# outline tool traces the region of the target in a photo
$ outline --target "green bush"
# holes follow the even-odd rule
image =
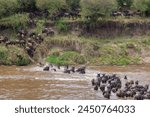
[[[19,10],[23,11],[21,12],[27,11],[31,11],[36,10],[36,0],[17,0],[19,6]]]
[[[145,0],[134,0],[133,6],[134,8],[135,9],[143,11],[146,11],[147,7],[147,3],[146,5]]]
[[[58,56],[54,56],[52,55],[48,57],[47,60],[49,62],[53,64],[60,65],[65,65],[72,64],[67,61],[60,60]]]
[[[120,55],[116,56],[106,55],[108,56],[104,56],[100,57],[100,63],[106,65],[125,65],[134,64],[138,64],[140,60],[140,58],[138,57],[122,56]]]
[[[71,61],[72,63],[83,64],[86,62],[85,58],[83,56],[76,52],[71,51],[67,51],[65,52],[60,56],[60,60],[67,61]]]
[[[3,64],[4,64],[8,63],[7,58],[8,60],[8,51],[6,47],[4,46],[0,46],[0,65]]]
[[[150,0],[145,0],[145,3],[147,7],[146,6],[145,14],[146,16],[150,16]]]
[[[118,6],[119,8],[124,9],[130,9],[133,4],[134,0],[117,0]]]
[[[36,0],[36,4],[37,8],[39,8],[41,10],[48,10],[51,16],[54,12],[55,13],[59,11],[59,10],[65,7],[66,7],[66,5],[65,0]]]
[[[42,31],[44,28],[46,21],[47,20],[38,20],[36,24],[36,29],[35,27],[34,32],[38,33],[42,33]]]
[[[26,54],[24,50],[19,48],[15,46],[10,47],[6,48],[5,46],[0,46],[0,65],[16,65],[20,66],[24,65],[28,65],[30,62],[28,55]]]
[[[150,0],[134,0],[134,4],[133,5],[134,9],[140,10],[144,12],[145,12],[146,17],[147,16],[150,16]]]
[[[55,64],[63,65],[72,64],[82,64],[86,63],[86,61],[85,57],[76,52],[72,51],[64,51],[66,52],[62,52],[59,56],[50,55],[47,59],[48,62]]]
[[[19,6],[18,5],[17,0],[0,0],[0,18],[8,16],[14,14],[17,10]]]
[[[59,20],[56,22],[56,26],[59,31],[63,32],[67,32],[70,28],[71,27],[67,24],[69,23],[67,23],[62,20]]]
[[[28,55],[18,55],[17,58],[16,65],[21,66],[27,65],[31,62],[30,61],[27,56]]]
[[[102,0],[81,0],[80,5],[81,3],[82,13],[81,12],[82,16],[86,17],[90,17],[90,19],[93,23],[94,22],[96,21],[100,18],[98,17],[109,16],[112,11],[117,8],[117,5],[116,0],[104,0],[106,1]]]
[[[8,54],[9,60],[11,63],[12,64],[20,66],[27,65],[30,63],[29,57],[28,56],[24,50],[20,48],[15,46],[12,46],[8,48],[9,53]]]
[[[4,18],[0,19],[0,26],[14,29],[14,30],[22,28],[26,28],[27,27],[28,19],[28,14],[17,14]]]
[[[80,0],[66,0],[67,7],[71,10],[71,11],[76,10],[80,8]]]

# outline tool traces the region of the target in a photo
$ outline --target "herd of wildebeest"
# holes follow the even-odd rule
[[[129,80],[127,76],[126,76],[122,79],[115,74],[111,75],[107,74],[97,74],[97,78],[96,79],[92,79],[92,85],[94,86],[94,90],[100,90],[105,98],[108,99],[110,99],[111,94],[113,94],[117,96],[118,98],[127,99],[142,100],[146,99],[150,99],[150,93],[149,86],[148,84],[144,85],[141,85],[138,80],[134,81],[135,80]],[[125,81],[122,81],[123,80]]]
[[[37,46],[43,42],[44,40],[43,36],[41,34],[37,34],[33,32],[29,32],[24,30],[19,30],[17,36],[18,39],[14,40],[12,40],[5,36],[0,36],[0,44],[4,44],[7,48],[10,45],[16,45],[20,47],[25,49],[30,57],[33,57],[34,53],[34,50],[35,52]],[[52,35],[50,36],[54,35],[54,33],[53,29],[49,28],[45,28],[44,30],[43,28],[43,33],[45,33],[47,35]]]
[[[111,75],[107,74],[102,74],[98,73],[96,78],[91,80],[92,86],[93,86],[95,91],[96,91],[100,90],[105,98],[109,100],[112,94],[116,94],[117,97],[125,99],[129,98],[130,99],[141,100],[146,99],[150,99],[150,94],[149,85],[144,85],[146,86],[141,85],[137,79],[137,81],[129,80],[126,75],[124,78],[125,82],[126,83],[123,83],[120,77],[119,77],[115,74]],[[36,34],[36,33],[32,31],[22,30],[24,29],[19,30],[16,37],[18,38],[14,40],[12,40],[5,36],[0,36],[0,44],[4,44],[7,48],[10,45],[17,45],[25,49],[30,57],[33,57],[35,51],[39,44],[40,44],[44,41],[44,37],[47,36],[52,36],[56,33],[55,32],[52,28],[46,27],[42,30],[42,34]],[[80,12],[80,10],[75,11],[70,13],[68,13],[65,11],[54,14],[53,15],[51,18],[51,20],[56,20],[57,18],[64,17],[75,18],[79,18],[81,17]],[[135,16],[142,16],[142,12],[139,10],[134,12],[129,10],[127,10],[122,12],[116,11],[112,12],[111,16],[115,17],[118,16],[128,16],[126,17]],[[86,67],[74,68],[76,67],[69,67],[68,65],[64,67],[64,73],[68,73],[68,74],[72,73],[76,73],[85,74],[86,72]],[[35,20],[34,22],[34,18],[35,16],[39,16],[42,15],[38,12],[36,13],[32,13],[28,16],[30,17],[29,22],[28,22],[30,26],[35,26],[36,24]],[[43,69],[43,71],[49,71],[51,70],[56,72],[62,66],[57,66],[57,70],[56,68],[54,68],[52,64],[47,64]],[[43,15],[48,16],[48,12],[46,10]],[[89,19],[92,17],[88,16],[85,18]]]
[[[46,27],[42,30],[42,34],[38,34],[32,31],[24,30],[25,29],[18,30],[17,39],[11,40],[13,39],[9,39],[9,37],[5,36],[0,36],[0,44],[2,44],[6,45],[6,47],[10,45],[18,45],[20,47],[24,48],[27,52],[30,57],[33,57],[36,47],[43,42],[45,35],[49,36],[53,36],[55,33],[55,31],[51,28],[48,27],[50,26],[44,26]],[[50,17],[49,18],[50,20],[55,21],[63,17],[72,18],[72,19],[81,18],[80,11],[82,10],[78,9],[77,9],[71,12],[68,12],[64,9],[62,9],[62,10],[56,13],[55,13]],[[48,18],[49,14],[47,10],[46,10],[43,12],[36,11],[29,13],[29,17],[28,24],[30,27],[34,27],[36,26],[36,22],[35,18],[38,17],[44,17]],[[120,16],[124,16],[128,17],[135,16],[142,16],[142,12],[140,10],[134,11],[129,10],[125,10],[121,12],[119,11],[113,11],[111,14],[111,16],[115,17]],[[86,16],[87,19],[91,19],[91,17],[90,16]],[[99,17],[103,16],[103,14],[99,14]]]
[[[23,30],[25,29],[18,30],[17,35],[16,34],[17,39],[10,39],[9,37],[5,36],[0,36],[0,44],[2,44],[6,46],[7,47],[11,45],[15,45],[20,47],[23,48],[24,48],[30,57],[33,57],[35,51],[39,44],[40,44],[45,40],[43,39],[47,36],[52,36],[56,33],[55,32],[52,28],[46,27],[42,30],[42,34],[38,34],[33,31]],[[32,19],[30,18],[28,22],[30,26],[36,25],[34,19]]]
[[[92,79],[91,82],[92,86],[95,91],[101,91],[101,92],[106,99],[111,99],[112,94],[113,95],[115,95],[120,99],[130,99],[139,100],[150,99],[150,91],[149,86],[148,84],[144,85],[140,84],[140,83],[137,79],[136,81],[132,80],[128,80],[130,79],[125,75],[123,78],[118,76],[117,74],[112,74],[98,73],[96,77],[97,78]],[[86,67],[84,66],[75,68],[74,66],[70,66],[66,65],[67,66],[63,66],[63,69],[64,69],[63,73],[70,74],[78,73],[81,74],[86,74]],[[57,72],[62,66],[56,66],[52,64],[49,64],[43,67],[43,71],[52,71]]]
[[[81,9],[80,8],[78,9],[74,9],[74,10],[69,12],[65,9],[62,9],[58,12],[54,13],[49,17],[49,13],[46,9],[44,12],[40,13],[41,12],[36,12],[33,14],[32,15],[32,16],[36,16],[35,15],[40,17],[41,16],[45,16],[47,19],[48,17],[51,19],[49,20],[56,21],[58,19],[63,18],[67,18],[71,19],[69,18],[75,19],[80,18],[83,16],[79,13],[81,13]],[[110,16],[115,17],[119,16],[123,16],[127,17],[127,18],[136,16],[143,17],[145,14],[145,16],[149,16],[149,13],[147,11],[144,13],[140,10],[126,10],[118,9],[120,10],[112,11],[112,14],[111,12]],[[91,19],[95,17],[105,17],[105,14],[99,13],[98,12],[96,16],[95,14],[91,16],[89,15],[85,16],[86,19]]]

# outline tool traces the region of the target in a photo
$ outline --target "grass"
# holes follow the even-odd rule
[[[56,24],[55,24],[57,29],[61,32],[65,32],[69,31],[70,27],[67,22],[64,22],[64,21],[60,19],[60,20],[57,21]]]
[[[118,55],[120,56],[113,56],[109,55],[111,56],[104,56],[100,57],[100,62],[105,65],[122,65],[137,64],[140,60],[140,58],[136,57],[124,56]]]
[[[59,56],[58,53],[56,56],[56,53],[52,53],[51,55],[47,57],[47,61],[54,64],[64,65],[73,64],[84,64],[86,61],[87,60],[83,57],[85,56],[83,56],[78,53],[74,51],[64,51],[60,53],[59,52]]]
[[[150,21],[150,19],[145,17],[133,17],[127,18],[129,17],[120,16],[122,17],[114,17],[116,18],[112,17],[107,18],[107,17],[103,19],[99,20],[99,22],[106,22],[110,21],[119,22],[126,24],[131,23],[140,23],[138,22],[143,23],[149,23]]]
[[[72,64],[67,61],[60,60],[59,57],[55,56],[49,56],[47,59],[48,62],[59,65],[65,65]]]
[[[100,65],[123,65],[136,64],[140,64],[142,60],[142,55],[140,54],[143,54],[144,50],[148,50],[150,42],[150,37],[146,36],[147,37],[135,37],[131,38],[125,37],[121,38],[109,39],[101,39],[91,38],[79,37],[71,35],[56,35],[56,36],[45,39],[43,44],[39,45],[37,53],[37,55],[41,54],[43,56],[39,57],[41,58],[45,57],[47,54],[46,60],[51,63],[62,65],[73,64],[79,64]],[[11,65],[13,64],[18,65],[26,65],[30,63],[28,56],[24,51],[24,50],[14,46],[11,46],[7,48],[6,47],[1,45],[0,48],[0,64]]]
[[[71,35],[59,35],[52,37],[48,37],[45,41],[46,45],[47,43],[47,48],[50,48],[49,53],[50,53],[47,60],[52,63],[67,64],[82,64],[101,65],[123,65],[136,64],[140,64],[142,61],[142,52],[148,48],[149,48],[150,37],[149,36],[143,37],[131,37],[133,38],[127,37],[120,37],[112,39],[113,38],[105,39],[101,39],[80,37],[75,36]],[[54,50],[51,48],[59,48],[59,50]]]
[[[17,14],[10,16],[0,19],[0,26],[3,27],[10,28],[14,30],[22,28],[26,28],[27,26],[28,18],[28,14]]]
[[[80,37],[73,35],[68,34],[62,35],[64,34],[60,34],[52,37],[47,37],[44,41],[44,43],[38,46],[36,50],[36,54],[34,59],[37,60],[42,58],[46,56],[46,60],[51,63],[63,65],[70,64],[88,64],[86,63],[93,65],[123,65],[136,64],[140,64],[142,60],[142,53],[145,49],[149,48],[150,50],[150,38],[149,36],[133,37],[125,37],[107,38],[103,39],[91,37]],[[24,51],[24,50],[17,47],[11,47],[7,48],[3,46],[0,46],[0,64],[6,64],[6,65],[10,64],[22,65],[26,65],[30,63],[28,56]],[[0,19],[0,26],[10,27],[14,29],[16,29],[26,25],[26,22],[28,18],[28,14],[18,14],[6,18]],[[57,20],[56,27],[60,30],[66,32],[70,29],[69,28],[63,20],[59,20],[58,22]],[[38,33],[41,33],[43,28],[45,24],[45,20],[43,18],[42,20],[38,20],[37,25],[34,31]],[[119,19],[113,19],[116,21]],[[55,49],[55,48],[59,48],[60,49]],[[20,18],[18,19],[15,18]]]

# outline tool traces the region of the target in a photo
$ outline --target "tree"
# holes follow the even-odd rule
[[[37,8],[39,8],[41,10],[48,10],[48,11],[50,15],[59,11],[59,10],[65,8],[63,7],[67,7],[66,6],[65,0],[36,0],[36,4]]]
[[[133,1],[135,0],[117,0],[118,6],[119,8],[124,9],[130,9],[133,4]]]
[[[116,0],[104,0],[106,1],[102,0],[81,0],[80,5],[81,3],[82,12],[82,16],[83,16],[89,20],[93,22],[96,22],[99,18],[100,17],[109,16],[113,10],[117,8],[117,5]]]
[[[145,4],[146,0],[134,0],[133,7],[134,9],[142,11],[146,11],[147,7],[147,6],[146,2]]]
[[[147,16],[150,16],[150,0],[134,0],[134,4],[133,5],[134,9],[141,10],[139,11],[145,12],[146,17]]]
[[[34,11],[36,8],[36,1],[34,0],[17,0],[19,5],[19,10],[21,10],[23,12]]]
[[[145,14],[148,18],[150,15],[150,0],[145,0],[146,7]]]
[[[80,8],[80,0],[66,0],[66,3],[70,10],[72,11],[76,10]]]
[[[15,12],[17,11],[18,7],[18,5],[17,0],[0,0],[0,18],[3,17],[11,15]]]

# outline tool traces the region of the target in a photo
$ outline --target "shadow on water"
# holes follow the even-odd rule
[[[37,100],[42,99],[69,99],[74,100],[78,99],[91,100],[95,100],[104,99],[100,91],[94,91],[92,86],[91,83],[91,79],[95,78],[97,73],[99,72],[106,73],[115,73],[123,79],[124,75],[128,75],[129,79],[138,80],[143,84],[150,84],[150,65],[139,65],[137,66],[125,66],[127,67],[110,66],[90,67],[86,74],[85,75],[77,74],[78,73],[72,74],[64,74],[63,75],[62,70],[57,72],[44,72],[43,73],[42,68],[33,66],[22,67],[10,66],[0,66],[0,99],[25,99],[29,100],[33,99]],[[119,99],[114,95],[112,94],[111,99]]]

